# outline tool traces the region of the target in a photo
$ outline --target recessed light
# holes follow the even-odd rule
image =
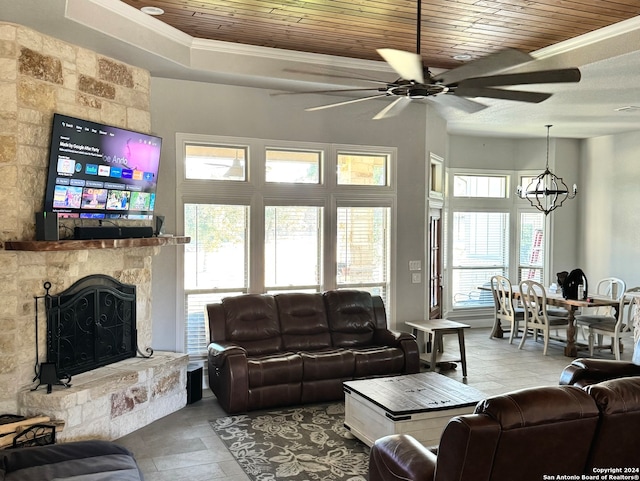
[[[451,57],[455,60],[464,61],[470,60],[472,57],[472,55],[468,54],[458,54]]]
[[[143,13],[149,14],[147,15],[157,16],[161,15],[165,13],[163,9],[158,7],[150,6],[145,6],[140,9]]]

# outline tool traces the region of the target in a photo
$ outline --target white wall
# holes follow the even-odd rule
[[[640,145],[640,136],[637,131],[613,136],[604,136],[584,141],[582,160],[581,194],[584,207],[581,215],[583,247],[580,260],[586,275],[593,286],[599,278],[610,276],[620,277],[627,283],[627,287],[640,286],[640,272],[637,259],[640,243],[640,163],[639,159]]]
[[[420,259],[425,266],[424,252],[425,162],[430,151],[443,156],[446,150],[446,134],[444,122],[425,104],[412,105],[398,117],[374,122],[370,118],[387,104],[381,101],[366,102],[315,112],[304,112],[305,107],[325,104],[345,99],[318,95],[272,96],[265,90],[154,78],[151,87],[151,106],[152,130],[163,138],[163,146],[156,212],[166,216],[166,233],[181,233],[176,223],[176,197],[175,132],[300,141],[387,146],[398,147],[398,181],[396,250],[395,255],[396,277],[395,294],[391,301],[392,327],[398,321],[424,318],[426,284],[411,284],[408,261]],[[176,249],[164,249],[153,261],[153,289],[154,349],[181,350],[176,344],[176,299],[178,273],[176,269]]]

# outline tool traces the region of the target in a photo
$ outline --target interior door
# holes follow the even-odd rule
[[[429,215],[429,233],[428,231],[429,244],[429,319],[437,319],[442,318],[442,282],[443,274],[441,245],[442,241],[442,230],[441,209],[431,209]]]

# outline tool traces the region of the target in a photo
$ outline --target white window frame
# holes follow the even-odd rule
[[[397,216],[397,148],[392,147],[271,140],[186,133],[176,133],[176,227],[181,233],[184,225],[184,203],[240,204],[250,206],[248,293],[265,293],[264,278],[264,262],[251,262],[251,258],[264,260],[264,210],[266,205],[309,205],[323,208],[324,235],[322,241],[324,250],[321,280],[321,290],[336,289],[336,253],[335,248],[337,207],[387,207],[391,208],[390,233],[390,252],[386,310],[390,320],[395,318],[396,234]],[[184,169],[185,145],[194,143],[200,145],[229,145],[247,148],[246,181],[235,181],[186,179]],[[265,178],[265,153],[267,149],[284,150],[319,151],[323,152],[320,170],[320,184],[266,183]],[[387,186],[347,185],[337,185],[337,153],[382,154],[388,155]],[[184,251],[177,250],[177,271],[180,278],[177,283],[176,324],[176,347],[185,346],[185,295],[183,278],[184,270]]]
[[[532,175],[533,171],[495,170],[460,168],[449,168],[447,172],[447,190],[450,194],[447,199],[448,201],[446,231],[447,246],[445,244],[446,256],[449,260],[444,269],[445,286],[449,286],[443,300],[445,312],[451,313],[451,317],[455,317],[456,312],[465,313],[463,312],[477,311],[480,316],[490,308],[479,307],[463,308],[452,308],[450,291],[452,284],[452,267],[451,262],[453,250],[453,213],[462,211],[471,212],[504,212],[509,214],[509,238],[508,277],[513,280],[518,278],[520,240],[520,213],[525,212],[539,212],[525,199],[520,198],[515,192],[521,176]],[[458,197],[452,196],[454,179],[456,175],[499,176],[506,176],[506,196],[502,198]],[[551,227],[548,216],[545,220],[544,251],[545,255],[544,264],[544,276],[543,283],[548,286],[551,278],[550,267],[552,255],[551,248]]]

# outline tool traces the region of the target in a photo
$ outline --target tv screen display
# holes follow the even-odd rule
[[[45,212],[58,212],[58,217],[86,219],[152,219],[156,195],[157,179],[162,141],[160,137],[106,125],[59,114],[54,114],[50,149],[48,179],[45,197]]]

